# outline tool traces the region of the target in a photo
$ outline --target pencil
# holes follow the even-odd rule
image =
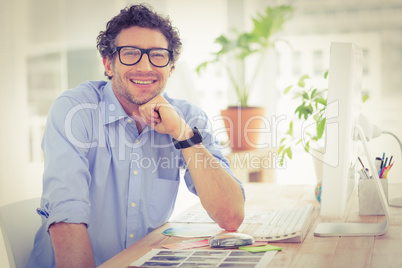
[[[365,167],[360,158],[359,156],[358,159],[360,162],[363,168],[365,168]]]

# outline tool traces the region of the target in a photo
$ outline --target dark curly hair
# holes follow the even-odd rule
[[[129,6],[121,10],[119,14],[111,19],[106,26],[106,30],[100,32],[97,38],[97,47],[102,57],[102,58],[107,57],[112,58],[113,52],[116,47],[115,41],[121,30],[136,26],[143,27],[141,28],[155,29],[159,30],[166,38],[168,42],[168,49],[173,51],[172,63],[174,64],[177,60],[181,52],[182,43],[180,39],[178,30],[172,26],[169,17],[163,17],[152,10],[152,8],[145,4],[135,5]],[[105,74],[110,80],[111,78],[105,72]]]

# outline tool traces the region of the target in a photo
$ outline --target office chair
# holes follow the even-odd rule
[[[37,214],[36,210],[40,205],[40,198],[39,197],[13,203],[0,207],[0,227],[3,237],[9,262],[11,268],[25,268],[27,264],[33,245],[35,235],[41,224],[41,217]]]

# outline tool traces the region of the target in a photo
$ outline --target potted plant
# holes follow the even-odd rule
[[[300,77],[297,84],[288,86],[284,91],[284,94],[293,94],[292,99],[296,99],[300,102],[294,112],[298,121],[312,121],[315,126],[314,128],[309,128],[301,135],[296,137],[294,130],[294,120],[290,121],[288,129],[285,134],[285,136],[281,139],[278,150],[279,164],[283,166],[285,158],[293,159],[293,148],[303,142],[303,147],[306,152],[310,151],[311,146],[317,148],[321,147],[320,142],[324,133],[326,119],[325,116],[325,111],[327,103],[325,95],[327,91],[327,88],[320,88],[308,85],[305,81],[312,78],[306,74]],[[327,79],[328,71],[324,73],[324,78]]]
[[[196,70],[199,73],[208,66],[212,64],[220,64],[225,71],[236,94],[238,103],[221,112],[223,117],[228,134],[232,150],[245,150],[252,149],[254,145],[258,143],[258,132],[254,129],[259,129],[261,124],[261,117],[265,115],[265,109],[258,107],[250,107],[248,101],[253,88],[256,77],[260,74],[267,51],[274,46],[276,41],[273,39],[273,35],[281,30],[293,11],[291,6],[281,5],[283,6],[267,7],[264,13],[259,13],[252,18],[253,24],[252,31],[241,33],[234,31],[232,38],[221,34],[215,41],[220,47],[219,51],[213,54],[213,58],[200,64]],[[254,56],[257,61],[250,64],[251,56]],[[247,73],[251,75],[246,77],[246,67]],[[253,117],[256,119],[249,119],[248,116]]]

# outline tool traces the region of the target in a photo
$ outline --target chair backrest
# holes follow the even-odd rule
[[[35,235],[41,224],[41,217],[37,214],[36,210],[40,205],[40,199],[39,197],[8,204],[0,207],[0,226],[5,244],[7,254],[9,262],[11,268],[26,268],[30,254],[33,247],[34,239]]]

